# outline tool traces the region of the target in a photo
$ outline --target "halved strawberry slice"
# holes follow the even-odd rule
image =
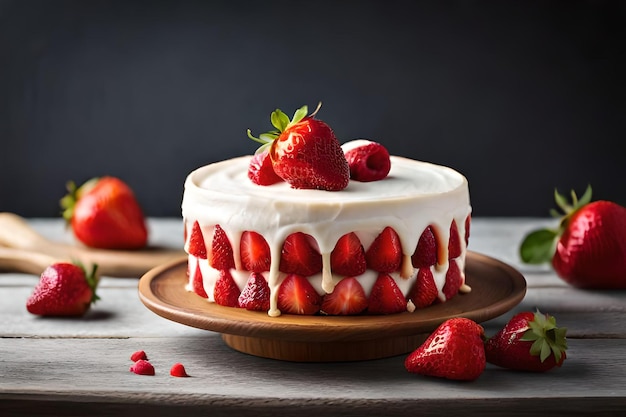
[[[379,275],[373,286],[369,297],[368,312],[374,314],[390,314],[399,313],[406,310],[407,304],[405,297],[391,276],[383,273]]]
[[[246,271],[260,272],[269,271],[271,259],[270,250],[269,246],[263,236],[256,232],[252,231],[243,231],[240,241],[240,253],[242,266]]]
[[[437,263],[438,245],[434,230],[432,226],[428,226],[422,233],[420,237],[414,253],[411,258],[412,264],[415,268],[426,268],[436,264]]]
[[[434,281],[434,278],[432,272],[429,267],[424,267],[419,269],[415,282],[407,295],[406,299],[412,301],[416,308],[423,308],[429,306],[434,303],[438,295],[438,291]]]
[[[444,286],[442,291],[444,294],[447,301],[453,297],[457,294],[463,283],[463,278],[460,270],[457,264],[457,262],[453,260],[449,262],[449,267],[447,272]]]
[[[235,267],[233,252],[233,250],[229,240],[226,234],[220,226],[216,224],[212,243],[211,252],[208,258],[210,266],[215,269],[222,270],[231,269]]]
[[[203,277],[200,266],[200,261],[198,258],[195,263],[195,268],[192,275],[192,288],[195,293],[200,296],[204,298],[209,298],[204,288],[203,281]],[[190,264],[187,268],[191,268]]]
[[[450,227],[450,235],[448,245],[448,259],[454,259],[460,256],[462,252],[461,245],[461,238],[459,234],[457,225],[455,220],[453,220]]]
[[[352,232],[342,236],[338,241],[335,247],[331,253],[331,269],[334,274],[345,276],[357,276],[363,274],[367,267],[364,248],[356,234]]]
[[[368,307],[368,301],[363,288],[356,278],[352,277],[348,277],[341,280],[335,287],[333,292],[324,296],[321,308],[323,312],[329,315],[354,315],[362,313]]]
[[[252,272],[244,288],[239,296],[238,301],[239,306],[248,310],[261,311],[267,311],[270,307],[270,290],[267,282],[261,273]]]
[[[400,239],[396,231],[389,226],[384,228],[382,232],[377,236],[365,254],[368,267],[378,272],[385,273],[393,272],[399,269],[402,261],[402,251]]]
[[[319,252],[311,244],[312,237],[301,232],[297,232],[288,236],[285,241],[282,249],[279,270],[288,274],[294,274],[301,275],[306,277],[314,275],[322,271],[322,258]]]
[[[241,291],[235,282],[229,270],[221,270],[219,273],[219,277],[216,282],[214,288],[214,299],[217,304],[230,307],[239,307],[238,299]]]
[[[201,229],[198,221],[195,221],[192,227],[191,236],[190,234],[188,249],[188,253],[198,258],[207,259],[207,252],[206,247]]]
[[[258,185],[268,186],[284,180],[276,174],[273,168],[271,159],[268,152],[264,152],[258,153],[251,158],[248,169],[248,178],[254,183]]]
[[[308,279],[302,276],[294,274],[290,274],[284,279],[279,288],[278,293],[278,308],[284,313],[304,315],[312,315],[319,312],[322,301],[322,296],[320,296],[308,280]]]

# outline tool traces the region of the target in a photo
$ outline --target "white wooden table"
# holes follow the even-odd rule
[[[582,291],[567,286],[546,267],[531,267],[518,263],[517,248],[524,233],[540,225],[552,224],[550,219],[488,219],[474,218],[469,249],[509,263],[522,272],[528,283],[527,293],[522,303],[509,313],[484,323],[487,335],[492,335],[517,311],[538,309],[555,315],[559,324],[568,328],[568,358],[562,368],[543,374],[511,372],[490,365],[477,381],[466,383],[417,376],[407,373],[403,368],[404,355],[380,360],[344,363],[293,363],[249,356],[228,348],[216,333],[189,327],[164,319],[148,310],[138,298],[136,278],[103,278],[99,291],[101,299],[83,319],[56,319],[35,317],[26,311],[25,303],[39,276],[12,272],[0,272],[0,416],[45,415],[63,415],[118,416],[143,414],[152,416],[191,415],[231,416],[294,415],[310,416],[353,415],[508,415],[623,415],[626,408],[626,291]],[[180,219],[149,219],[152,243],[178,248],[182,247],[182,224]],[[61,221],[54,219],[32,219],[28,222],[39,232],[52,240],[72,241]],[[155,376],[138,376],[129,371],[131,353],[144,349],[157,370]],[[183,362],[192,378],[172,378],[168,369],[176,362]]]

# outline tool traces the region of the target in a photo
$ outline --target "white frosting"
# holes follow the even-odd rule
[[[366,183],[351,181],[344,190],[332,192],[320,190],[292,189],[285,181],[269,186],[260,186],[253,183],[246,177],[250,156],[244,156],[204,166],[190,173],[186,179],[182,205],[182,213],[189,235],[194,221],[198,221],[209,249],[214,226],[219,224],[227,235],[234,250],[236,269],[240,269],[238,252],[240,234],[247,230],[259,232],[269,244],[272,259],[270,271],[264,274],[272,292],[269,315],[280,315],[277,306],[277,290],[284,275],[278,271],[281,248],[286,237],[295,231],[311,235],[316,241],[323,258],[323,270],[316,286],[314,277],[310,278],[315,287],[329,293],[341,277],[334,277],[330,268],[330,254],[339,238],[348,232],[356,232],[365,249],[386,226],[391,226],[399,235],[404,255],[402,277],[396,279],[406,293],[410,287],[408,278],[415,275],[410,260],[421,234],[429,225],[433,226],[440,241],[439,264],[432,268],[440,298],[445,298],[441,292],[448,267],[447,245],[451,222],[455,220],[461,237],[465,235],[465,220],[471,211],[467,178],[451,168],[395,156],[391,156],[391,171],[385,179]],[[462,256],[456,260],[463,272],[465,253],[465,240],[461,238]],[[213,290],[204,285],[211,300]],[[211,281],[205,274],[205,284],[212,287]],[[214,276],[205,265],[201,271]],[[372,286],[366,283],[364,288],[368,293]]]
[[[374,142],[371,141],[366,139],[356,139],[345,143],[341,145],[342,151],[343,149],[344,154],[352,150],[362,146],[366,146]]]

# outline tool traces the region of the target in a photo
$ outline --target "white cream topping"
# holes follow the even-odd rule
[[[461,237],[465,235],[465,220],[471,212],[467,179],[451,168],[395,156],[391,156],[391,171],[384,180],[364,183],[353,181],[342,191],[302,190],[293,189],[285,182],[267,186],[259,186],[248,180],[247,173],[250,156],[244,156],[204,166],[190,173],[186,179],[182,205],[182,214],[189,234],[194,221],[198,221],[209,249],[214,226],[219,224],[227,235],[234,250],[236,269],[240,269],[238,252],[241,233],[246,230],[259,232],[269,244],[272,259],[270,271],[265,274],[271,293],[269,315],[274,316],[281,314],[277,307],[277,289],[285,275],[278,271],[281,249],[285,238],[292,233],[301,232],[311,235],[317,243],[323,259],[323,270],[317,287],[328,294],[341,277],[334,277],[330,268],[330,254],[339,238],[348,232],[356,232],[365,249],[386,226],[392,227],[399,235],[404,256],[402,277],[395,280],[408,289],[408,277],[415,275],[410,264],[410,258],[422,233],[429,225],[433,226],[440,242],[439,264],[431,268],[441,297],[448,264],[447,246],[450,224],[455,220]],[[463,272],[465,252],[465,239],[460,239],[462,246],[462,256],[456,260]],[[212,288],[205,288],[212,300]],[[203,275],[208,265],[202,268]]]
[[[345,143],[341,145],[342,151],[343,149],[344,154],[352,150],[362,146],[366,146],[374,142],[367,139],[356,139]]]

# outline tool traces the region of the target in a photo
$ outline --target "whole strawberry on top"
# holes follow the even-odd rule
[[[96,293],[96,288],[98,284],[98,279],[96,275],[97,265],[94,266],[88,274],[81,264],[59,262],[49,266],[42,272],[40,279],[31,296],[27,299],[26,308],[30,313],[43,316],[83,316],[94,302],[99,298]]]
[[[555,191],[556,204],[563,210],[564,215],[559,214],[556,210],[551,210],[552,216],[561,218],[558,229],[545,229],[534,231],[525,236],[520,247],[520,255],[524,262],[537,264],[551,261],[553,267],[558,276],[568,283],[579,288],[600,289],[626,289],[626,208],[613,202],[603,200],[591,202],[591,187],[589,186],[579,200],[572,190],[572,203],[570,204],[565,197]]]
[[[551,315],[543,314],[538,311],[534,313],[526,311],[515,314],[501,330],[485,342],[486,361],[490,363],[505,368],[524,371],[544,372],[556,367],[560,367],[566,358],[567,343],[566,338],[566,328],[560,328],[556,326],[556,319]]]
[[[142,210],[131,188],[119,178],[108,176],[93,178],[77,188],[74,182],[69,182],[67,186],[69,194],[62,198],[60,202],[65,220],[70,224],[77,239],[87,246],[97,248],[130,250],[145,247],[147,243],[148,233],[144,215]]]
[[[307,115],[309,109],[306,105],[297,110],[291,120],[285,113],[278,109],[271,113],[271,122],[276,130],[261,134],[258,138],[253,137],[249,128],[247,132],[250,138],[262,144],[256,154],[262,153],[267,150],[274,172],[294,189],[318,189],[332,191],[338,191],[344,189],[348,184],[350,177],[349,167],[341,147],[331,128],[324,122],[314,118],[321,106],[321,102],[311,115]]]

